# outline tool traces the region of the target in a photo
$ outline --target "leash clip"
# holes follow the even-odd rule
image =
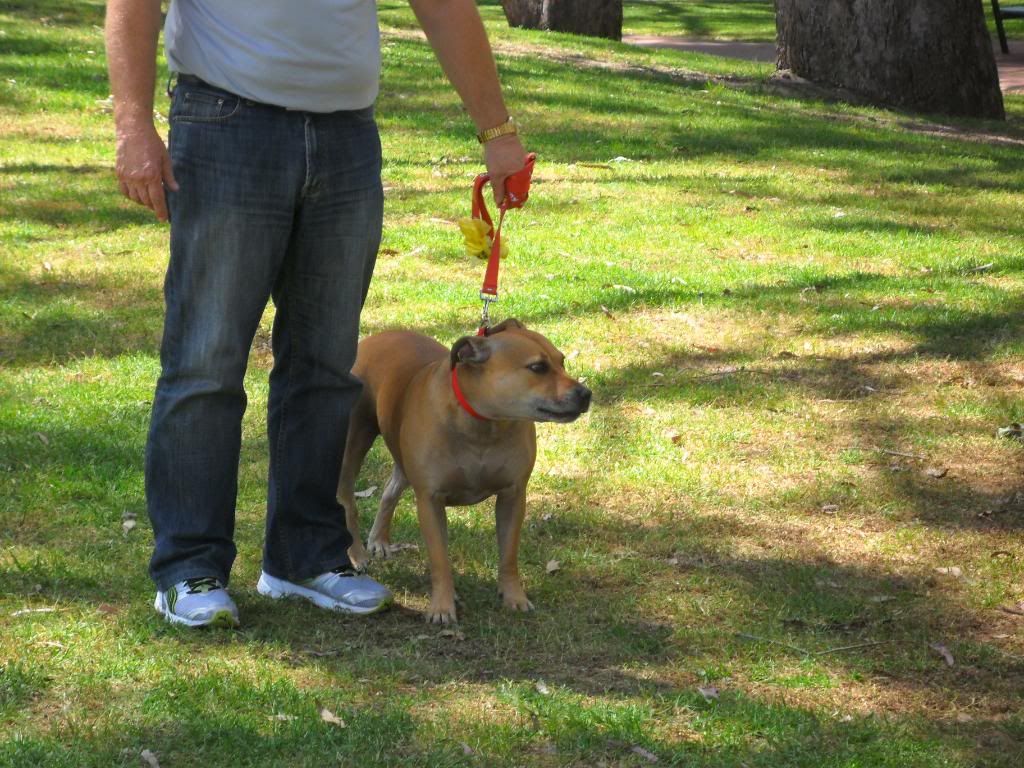
[[[490,326],[489,307],[490,304],[498,301],[497,294],[491,294],[480,291],[480,297],[483,303],[479,328],[478,335],[485,335],[486,331]]]

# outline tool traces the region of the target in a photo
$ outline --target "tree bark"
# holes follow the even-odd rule
[[[949,115],[1006,119],[992,47],[979,0],[776,0],[778,66],[817,84],[844,88],[881,105]]]
[[[622,36],[623,0],[501,0],[509,26],[564,32],[620,40]]]

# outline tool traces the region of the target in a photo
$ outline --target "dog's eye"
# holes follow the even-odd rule
[[[539,361],[526,366],[533,372],[539,374],[543,374],[547,373],[550,369],[549,365],[543,361]]]

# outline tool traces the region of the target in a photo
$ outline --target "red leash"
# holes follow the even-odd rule
[[[505,195],[499,207],[499,221],[496,229],[486,206],[484,199],[484,185],[491,180],[490,174],[479,174],[474,181],[472,204],[472,217],[483,220],[488,226],[492,242],[490,254],[480,294],[483,304],[481,324],[477,335],[485,335],[489,322],[488,304],[497,301],[500,258],[500,238],[501,228],[506,211],[513,208],[520,208],[527,201],[536,157],[535,153],[528,153],[524,167],[505,179]]]
[[[476,336],[485,336],[489,327],[489,304],[497,300],[501,245],[500,240],[500,232],[506,211],[513,208],[520,208],[527,201],[536,157],[535,153],[528,153],[524,167],[505,179],[505,195],[499,207],[499,221],[496,229],[486,206],[484,198],[484,187],[491,178],[489,174],[479,174],[474,181],[472,203],[472,218],[484,221],[488,226],[488,234],[491,238],[491,250],[480,294],[483,306],[480,324]],[[456,365],[452,364],[451,373],[451,385],[457,402],[469,415],[478,420],[489,420],[474,409],[467,400],[459,384]]]

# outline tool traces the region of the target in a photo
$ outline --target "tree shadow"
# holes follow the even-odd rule
[[[27,367],[41,363],[60,364],[86,356],[114,357],[139,351],[156,352],[163,318],[163,303],[161,289],[147,280],[131,281],[122,274],[70,277],[57,275],[34,279],[21,271],[0,265],[0,297],[11,306],[0,340],[0,358],[7,367]]]

